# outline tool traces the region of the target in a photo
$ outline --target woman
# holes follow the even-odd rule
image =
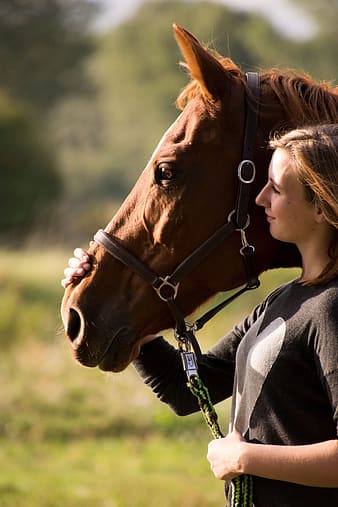
[[[302,260],[302,270],[300,278],[284,285],[272,293],[242,322],[216,344],[199,362],[199,374],[207,385],[214,404],[233,394],[233,404],[230,431],[228,437],[210,442],[207,457],[216,478],[227,481],[243,473],[253,475],[255,507],[274,507],[313,506],[338,507],[338,501],[338,188],[338,124],[295,130],[271,141],[271,147],[275,149],[270,165],[268,182],[256,198],[257,205],[264,207],[272,236],[278,240],[294,243],[299,249]],[[178,352],[161,337],[150,336],[145,341],[135,365],[146,384],[150,386],[161,400],[167,403],[179,414],[183,415],[198,410],[196,401],[187,388]],[[82,276],[90,267],[89,258],[84,250],[78,248],[65,271],[66,278],[61,282],[65,288],[76,276]]]

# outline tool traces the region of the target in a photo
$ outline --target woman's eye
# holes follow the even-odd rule
[[[171,164],[167,163],[163,163],[159,164],[156,170],[156,181],[159,183],[168,183],[172,181],[175,177],[176,172],[174,167]]]

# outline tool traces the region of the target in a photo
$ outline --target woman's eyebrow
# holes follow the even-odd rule
[[[269,177],[269,181],[272,185],[278,189],[282,189],[283,187],[276,182],[272,177]]]

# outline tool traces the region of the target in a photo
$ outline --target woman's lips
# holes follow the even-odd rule
[[[270,216],[272,215],[266,214],[266,219],[270,224],[274,219],[274,217]]]

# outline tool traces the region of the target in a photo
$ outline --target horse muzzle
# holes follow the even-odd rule
[[[129,325],[119,324],[114,325],[110,322],[109,326],[101,323],[107,322],[103,315],[90,318],[79,305],[71,304],[71,298],[67,298],[66,292],[62,304],[61,313],[66,335],[71,346],[74,357],[78,362],[84,366],[93,368],[97,366],[104,371],[112,371],[116,372],[124,370],[135,357],[138,352],[135,333],[134,334]]]

